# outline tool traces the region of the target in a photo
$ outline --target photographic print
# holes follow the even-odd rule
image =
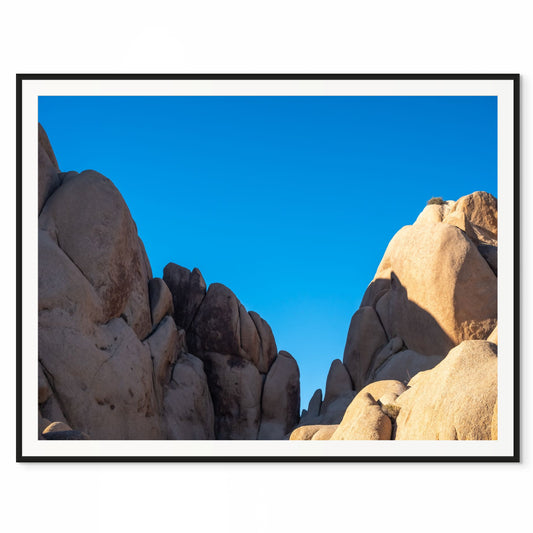
[[[18,402],[17,460],[24,461],[518,461],[518,391],[519,77],[515,75],[18,75]]]

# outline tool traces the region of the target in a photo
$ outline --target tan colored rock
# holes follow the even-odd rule
[[[498,343],[498,330],[497,326],[496,326],[487,339],[487,341],[491,342],[497,345]]]
[[[339,359],[335,359],[332,363],[327,377],[326,386],[326,390],[323,404],[325,408],[336,399],[341,396],[352,391],[352,382],[349,374],[346,368]]]
[[[152,362],[149,349],[136,336],[133,330],[121,319],[114,319],[106,325],[94,325],[92,333],[79,329],[76,320],[68,321],[67,317],[63,316],[39,328],[39,356],[52,378],[55,393],[63,409],[64,414],[70,425],[96,439],[157,439],[161,436],[159,419],[152,380]],[[52,420],[58,419],[47,412],[49,400],[41,408],[43,416]]]
[[[382,380],[380,381],[376,381],[365,386],[358,394],[358,395],[370,394],[372,398],[376,401],[383,397],[383,396],[387,394],[391,394],[400,395],[407,390],[406,385],[400,381],[396,380]]]
[[[344,353],[343,362],[349,373],[356,391],[360,390],[364,383],[366,375],[371,363],[373,357],[388,341],[387,336],[375,311],[372,307],[361,307],[353,316],[350,324]]]
[[[268,373],[263,387],[261,409],[262,415],[258,439],[270,440],[277,439],[282,439],[298,424],[300,407],[300,392],[299,369],[296,361],[288,352],[280,351]]]
[[[261,404],[262,378],[256,367],[250,362],[239,356],[206,352],[202,357],[214,406],[215,416],[215,433],[217,439],[239,440],[244,439],[257,439],[261,414]]]
[[[367,380],[373,376],[378,368],[386,362],[391,356],[400,351],[405,347],[403,340],[399,337],[393,337],[377,354],[373,359],[370,367],[367,373]]]
[[[422,225],[430,225],[442,222],[443,218],[447,215],[450,209],[446,204],[438,205],[440,204],[432,204],[425,207],[416,219],[415,224]]]
[[[498,440],[498,405],[497,400],[494,406],[494,407],[491,425],[491,440]]]
[[[77,430],[73,430],[70,426],[61,422],[53,422],[47,427],[42,431],[41,436],[43,440],[89,440],[89,436],[85,433]]]
[[[396,404],[400,406],[400,412],[396,421],[397,425],[396,440],[491,440],[493,412],[497,399],[497,362],[496,345],[486,341],[465,341],[450,351],[443,361],[433,369],[418,374],[409,384],[410,388],[396,399]]]
[[[377,302],[376,309],[389,338],[400,335],[408,348],[422,354],[444,355],[455,345],[467,339],[486,338],[495,325],[497,314],[497,281],[496,277],[471,240],[459,229],[444,223],[431,225],[431,231],[424,225],[415,225],[402,228],[391,241],[376,274],[376,280],[390,275],[391,289]]]
[[[462,212],[471,225],[479,242],[491,245],[496,245],[498,236],[498,222],[497,199],[488,192],[478,191],[461,198],[454,203],[453,212]]]
[[[377,399],[379,400],[378,401],[382,406],[394,404],[399,395],[399,394],[392,392],[387,392]]]
[[[152,278],[149,282],[149,290],[150,306],[152,322],[152,326],[155,327],[159,324],[166,315],[173,315],[173,308],[172,295],[167,285],[161,278]]]
[[[376,402],[371,394],[361,391],[354,399],[348,408],[339,426],[331,436],[330,440],[390,440],[392,432],[392,423],[390,419],[381,409],[380,405]]]
[[[163,278],[170,290],[173,298],[174,318],[176,325],[180,328],[187,330],[191,324],[200,304],[206,295],[206,284],[200,271],[196,268],[191,271],[174,263],[170,263],[165,266],[164,271]]]
[[[100,297],[106,320],[123,316],[141,340],[151,332],[151,323],[148,290],[148,274],[138,238],[136,226],[122,197],[111,181],[95,171],[84,171],[60,187],[46,203],[39,218],[39,226],[55,238],[59,246],[87,279]]]
[[[337,430],[338,426],[338,424],[333,424],[335,425],[325,425],[320,428],[311,438],[311,440],[330,440],[333,433]]]
[[[94,288],[84,275],[52,238],[47,231],[39,230],[38,237],[39,268],[38,279],[38,291],[39,327],[43,327],[48,323],[58,327],[64,318],[70,322],[76,321],[78,330],[90,330],[91,324],[104,322],[105,318],[101,300]]]
[[[369,382],[373,381],[388,380],[396,380],[407,384],[415,375],[422,371],[428,370],[434,367],[442,361],[445,356],[437,355],[426,355],[420,354],[412,350],[405,350],[396,353],[389,358],[378,368],[377,368],[369,378]]]
[[[466,217],[465,213],[462,211],[451,211],[448,215],[444,217],[443,222],[447,224],[452,225],[456,227],[465,233],[472,242],[477,242],[477,236],[472,226]]]
[[[47,135],[41,124],[38,124],[38,211],[40,213],[46,201],[59,186],[61,182],[59,175],[59,167],[54,153],[51,146]]]
[[[179,357],[174,368],[170,382],[165,388],[163,416],[167,439],[215,439],[215,434],[214,426],[215,422],[213,405],[202,361],[191,354],[183,353]]]
[[[314,435],[324,426],[320,425],[307,425],[305,426],[301,426],[295,429],[290,435],[289,440],[311,440]]]
[[[50,432],[59,431],[71,431],[72,429],[68,424],[61,422],[52,422],[44,429],[42,433],[45,434]]]

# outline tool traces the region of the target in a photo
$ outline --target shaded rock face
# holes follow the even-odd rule
[[[259,434],[259,439],[283,439],[297,424],[299,419],[300,395],[299,369],[295,360],[288,352],[280,351],[266,377],[262,395],[262,417]]]
[[[299,370],[295,360],[286,352],[278,353],[271,327],[256,313],[248,312],[229,289],[218,283],[207,287],[199,269],[192,271],[170,262],[164,270],[163,279],[153,277],[148,257],[128,208],[119,192],[109,179],[94,171],[61,173],[46,133],[39,124],[39,438],[54,439],[243,439],[284,438],[298,422],[299,402]]]

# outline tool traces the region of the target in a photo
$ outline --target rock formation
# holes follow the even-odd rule
[[[39,125],[39,294],[38,369],[39,439],[267,439],[320,440],[497,439],[497,200],[485,192],[475,192],[456,201],[427,205],[413,225],[402,228],[391,241],[361,303],[351,319],[343,359],[334,359],[327,377],[324,397],[318,388],[300,417],[300,380],[298,364],[288,352],[278,350],[272,330],[259,314],[247,311],[231,290],[218,282],[207,286],[200,271],[168,263],[161,278],[153,278],[149,260],[126,203],[111,181],[95,171],[61,173],[47,135]]]
[[[171,262],[164,270],[163,279],[153,277],[149,261],[128,208],[119,192],[109,179],[94,171],[61,173],[46,133],[39,124],[39,439],[282,439],[298,423],[300,390],[298,365],[289,353],[278,351],[271,329],[257,313],[248,312],[228,288],[216,283],[207,287],[199,270],[192,271]]]
[[[360,307],[353,316],[349,327],[342,365],[338,359],[332,362],[323,403],[320,390],[314,395],[291,438],[309,440],[322,429],[329,435],[331,424],[338,424],[338,428],[329,436],[331,440],[355,439],[490,439],[497,435],[497,380],[496,376],[497,324],[497,201],[486,192],[475,192],[456,201],[426,206],[413,225],[402,228],[391,241],[373,279],[363,297]],[[367,388],[388,383],[399,383],[407,391],[395,390],[380,398],[378,393],[371,393]],[[332,413],[336,401],[340,408]]]

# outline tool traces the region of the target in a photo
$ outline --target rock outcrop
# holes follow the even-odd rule
[[[495,198],[485,192],[477,192],[453,202],[427,206],[413,225],[402,228],[390,242],[375,275],[364,296],[360,308],[354,315],[348,334],[344,356],[344,363],[350,373],[356,390],[360,390],[366,383],[381,379],[401,379],[406,382],[418,372],[431,368],[441,361],[451,348],[466,340],[487,338],[497,324],[497,207]]]
[[[126,202],[110,180],[93,170],[62,173],[45,132],[39,125],[39,273],[38,390],[40,439],[271,439],[318,440],[497,439],[497,202],[493,196],[479,191],[456,201],[427,205],[413,225],[402,228],[391,241],[349,327],[343,359],[333,361],[327,377],[324,398],[319,388],[300,417],[300,372],[295,358],[278,348],[270,325],[258,314],[247,310],[229,288],[217,282],[208,286],[199,270],[168,263],[161,278],[153,277],[149,260]]]
[[[120,193],[109,179],[94,171],[61,173],[46,133],[39,125],[39,388],[40,438],[51,439],[230,439],[285,438],[299,420],[299,372],[297,362],[286,352],[278,352],[271,328],[257,313],[248,312],[228,288],[216,282],[208,288],[198,268],[192,271],[171,262],[165,267],[162,279],[153,277],[149,261],[128,208]]]
[[[455,202],[427,205],[413,225],[402,228],[390,242],[375,275],[350,323],[342,364],[337,360],[332,364],[323,403],[320,390],[313,397],[291,438],[309,440],[322,428],[338,425],[330,439],[490,439],[497,435],[497,381],[496,377],[497,317],[497,201],[486,192],[476,192]],[[404,388],[383,394],[367,389],[395,382]]]
[[[433,369],[418,374],[409,383],[409,389],[397,398],[396,403],[400,408],[397,420],[396,440],[488,440],[492,439],[493,417],[497,400],[497,360],[496,345],[486,341],[465,341],[451,350],[444,360]]]

